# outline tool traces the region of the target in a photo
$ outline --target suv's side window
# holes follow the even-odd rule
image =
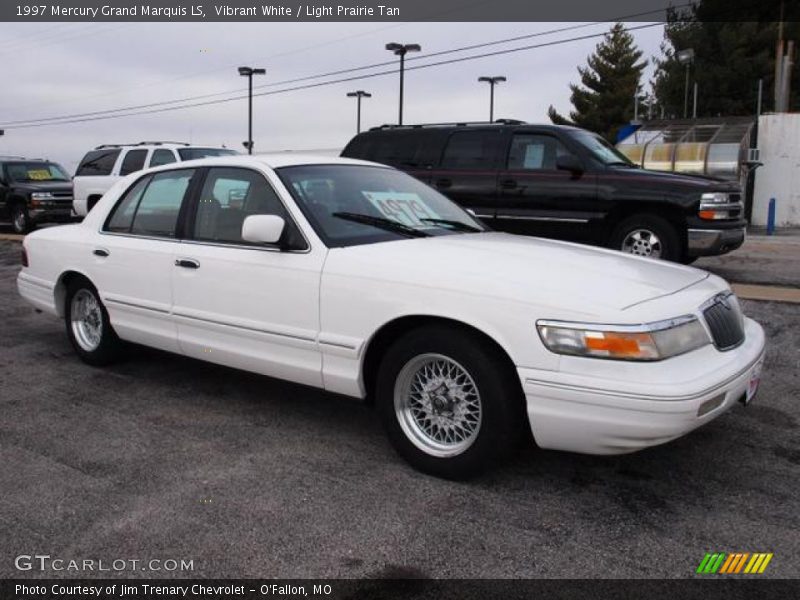
[[[125,176],[129,174],[143,169],[148,150],[142,149],[138,149],[136,150],[129,150],[123,159],[120,169],[120,176]]]
[[[152,157],[151,157],[149,166],[154,167],[168,164],[176,162],[176,158],[171,150],[161,148],[154,151]]]
[[[191,168],[160,173],[142,179],[129,189],[123,198],[118,202],[106,224],[105,231],[132,233],[140,235],[174,238],[179,212],[194,172]]]
[[[553,136],[538,134],[515,134],[512,138],[507,164],[508,170],[556,170],[556,157],[571,154],[558,139]]]
[[[105,176],[110,175],[113,169],[121,150],[118,148],[114,149],[102,149],[91,151],[84,157],[77,169],[76,176]]]
[[[194,239],[239,245],[250,244],[242,239],[241,232],[245,218],[252,215],[276,215],[282,217],[286,223],[285,240],[291,248],[304,248],[306,244],[276,193],[263,176],[257,172],[239,168],[211,168],[208,173],[198,203],[194,221]]]
[[[494,131],[461,131],[451,135],[444,149],[441,164],[443,169],[485,169],[493,167],[500,136]]]

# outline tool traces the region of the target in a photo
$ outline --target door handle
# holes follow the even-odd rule
[[[503,189],[513,189],[517,188],[517,184],[516,180],[510,179],[506,179],[501,182],[501,185]]]
[[[111,254],[110,253],[109,251],[103,248],[96,248],[92,251],[94,255],[100,257],[107,257]]]
[[[175,266],[184,268],[197,269],[200,267],[200,263],[194,259],[180,258],[175,260]]]
[[[435,183],[436,187],[441,188],[448,188],[452,186],[452,181],[451,179],[443,178],[444,179],[439,179],[435,181]]]

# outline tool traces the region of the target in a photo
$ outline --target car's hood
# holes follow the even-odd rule
[[[72,182],[58,181],[34,181],[26,182],[15,182],[14,187],[20,191],[37,192],[72,192]]]
[[[616,177],[630,177],[638,180],[649,179],[656,183],[679,186],[692,190],[703,191],[740,191],[739,186],[734,182],[714,177],[699,174],[677,173],[636,168],[622,168],[612,167],[607,170]]]
[[[662,261],[640,258],[609,250],[570,243],[494,232],[476,234],[453,235],[388,242],[332,250],[325,269],[326,274],[389,280],[424,288],[440,288],[534,304],[561,307],[572,312],[588,314],[622,310],[645,301],[670,294],[706,279],[709,274],[696,269]]]

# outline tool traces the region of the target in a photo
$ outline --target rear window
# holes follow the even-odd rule
[[[121,151],[118,147],[115,149],[105,149],[90,151],[81,162],[76,172],[76,176],[105,176],[110,175]]]
[[[183,161],[212,157],[234,155],[238,154],[238,152],[229,149],[211,148],[179,148],[178,152],[181,159]]]

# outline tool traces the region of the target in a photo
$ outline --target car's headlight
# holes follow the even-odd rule
[[[537,322],[537,329],[544,344],[551,351],[560,354],[623,360],[648,361],[660,360],[688,352],[710,343],[707,333],[696,317],[688,315],[680,318],[648,324],[629,326],[577,323],[559,321],[541,320]]]
[[[49,200],[53,198],[53,197],[52,193],[48,192],[33,192],[30,197],[34,200]]]

